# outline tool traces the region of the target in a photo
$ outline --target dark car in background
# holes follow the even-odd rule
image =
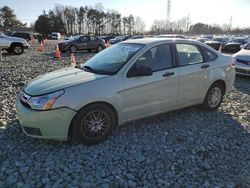
[[[98,37],[106,41],[104,42],[106,43],[111,39],[115,38],[115,36],[113,35],[103,35]]]
[[[247,38],[235,38],[235,39],[228,43],[224,46],[223,51],[224,52],[236,53],[236,52],[240,51],[243,45],[247,44],[248,40]]]
[[[28,41],[32,40],[33,34],[32,32],[17,31],[13,31],[15,32],[9,32],[5,34],[12,37],[24,38],[22,39],[25,39],[28,43]]]
[[[118,36],[114,38],[109,40],[109,43],[112,44],[116,44],[116,43],[124,41],[131,37],[132,36]]]
[[[205,41],[205,45],[206,44],[214,49],[218,51],[221,45],[222,45],[222,50],[226,44],[230,41],[230,39],[226,37],[216,37],[211,40]]]
[[[99,37],[84,35],[80,35],[75,37],[71,40],[69,40],[58,43],[59,50],[62,52],[71,51],[69,52],[74,52],[82,50],[86,50],[90,51],[94,50],[98,52],[102,51],[105,47],[104,40],[99,38]]]

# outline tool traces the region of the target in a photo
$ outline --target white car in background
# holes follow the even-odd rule
[[[240,51],[233,55],[233,56],[236,60],[236,74],[243,75],[245,75],[250,76],[250,43],[249,43],[245,45]]]
[[[57,40],[61,39],[61,34],[58,32],[52,32],[51,35],[51,39]]]
[[[21,55],[23,53],[24,49],[28,49],[29,45],[26,40],[21,38],[15,37],[13,37],[7,36],[2,33],[0,33],[0,46],[2,50],[6,50],[9,53],[14,53],[16,55]]]

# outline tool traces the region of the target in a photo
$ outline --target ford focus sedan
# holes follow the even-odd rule
[[[40,76],[33,80],[23,88],[18,97],[17,106],[18,117],[22,128],[25,134],[33,137],[50,139],[65,140],[72,138],[85,144],[95,144],[106,139],[116,127],[129,121],[193,105],[201,104],[208,111],[216,110],[221,104],[224,94],[231,90],[235,77],[235,62],[231,56],[222,55],[206,45],[196,41],[181,39],[170,39],[149,38],[145,39],[138,39],[122,42],[102,51],[90,59],[81,66],[73,68],[67,68]]]

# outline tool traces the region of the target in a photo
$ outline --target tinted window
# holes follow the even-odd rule
[[[194,64],[203,62],[203,59],[201,54],[199,50],[196,46],[189,44],[176,44],[176,48],[178,56],[180,66]]]
[[[244,49],[250,50],[250,43],[248,43],[245,47]]]
[[[166,44],[162,45],[160,45],[153,48],[152,48],[143,54],[136,62],[136,66],[140,65],[144,65],[149,67],[153,70],[151,71],[157,71],[169,68],[173,67],[172,66],[172,58],[170,45]]]
[[[89,39],[89,37],[85,36],[81,37],[80,36],[80,41],[83,42],[87,42]]]
[[[94,37],[90,37],[91,42],[92,41],[96,41],[96,38]]]

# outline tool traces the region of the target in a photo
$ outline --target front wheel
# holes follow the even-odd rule
[[[87,145],[92,144],[96,144],[106,139],[112,132],[115,126],[116,121],[115,120],[115,115],[113,111],[109,106],[102,104],[94,104],[89,106],[88,106],[79,111],[79,112],[74,119],[72,123],[72,129],[71,136],[77,141]]]
[[[21,55],[22,54],[24,50],[23,51],[23,46],[18,44],[16,44],[17,45],[13,45],[11,48],[11,51],[16,55]]]
[[[209,111],[213,111],[219,108],[220,105],[223,99],[224,94],[224,90],[223,86],[220,85],[222,84],[216,84],[216,83],[212,85],[208,90],[203,103],[203,108]]]

